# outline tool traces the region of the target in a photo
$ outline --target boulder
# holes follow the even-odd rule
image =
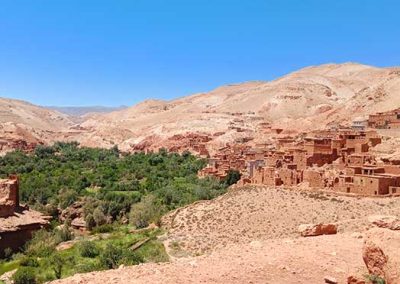
[[[366,233],[363,249],[363,259],[370,274],[384,278],[387,284],[396,284],[400,283],[400,233],[392,230],[376,228],[373,228]]]
[[[60,215],[60,221],[63,222],[68,219],[73,220],[77,218],[82,218],[84,214],[83,209],[83,203],[81,202],[74,202],[74,203],[62,211]]]
[[[336,284],[339,282],[336,280],[337,279],[330,276],[327,276],[325,277],[324,278],[325,283],[330,284]]]
[[[374,215],[368,217],[369,222],[381,228],[385,228],[393,230],[400,230],[400,218],[394,216]]]
[[[337,233],[337,225],[335,224],[325,224],[319,223],[321,224],[303,224],[299,226],[298,230],[301,235],[301,236],[305,237],[312,236],[326,235],[335,234]]]
[[[84,219],[85,218],[80,217],[78,218],[74,218],[76,219],[72,220],[71,225],[74,229],[85,229],[86,227],[86,223]]]

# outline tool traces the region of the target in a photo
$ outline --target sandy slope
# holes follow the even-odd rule
[[[362,239],[357,239],[346,234],[344,235],[292,240],[291,239],[260,241],[254,241],[246,245],[230,246],[224,249],[218,250],[209,255],[199,257],[179,259],[172,263],[160,264],[146,264],[133,267],[127,267],[114,270],[77,275],[60,281],[56,281],[52,283],[129,283],[168,283],[174,284],[183,283],[269,283],[273,284],[278,283],[324,283],[324,276],[335,277],[340,283],[344,283],[347,276],[355,271],[365,273],[361,255]]]
[[[324,283],[324,276],[334,277],[342,284],[349,275],[362,275],[366,273],[361,255],[364,232],[373,226],[367,220],[369,215],[381,214],[400,215],[400,198],[385,199],[341,197],[309,192],[300,192],[262,187],[247,187],[234,190],[214,200],[195,203],[165,216],[163,222],[169,233],[163,237],[172,257],[172,262],[161,264],[146,264],[114,270],[77,275],[55,283]],[[316,222],[336,222],[340,227],[337,235],[302,238],[297,232],[298,224]],[[203,253],[198,257],[189,255]]]

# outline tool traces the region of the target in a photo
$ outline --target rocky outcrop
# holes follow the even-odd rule
[[[337,232],[337,225],[335,224],[303,224],[299,226],[298,230],[301,235],[301,236],[306,237],[312,236],[327,235],[336,234]]]
[[[400,218],[399,218],[395,216],[375,215],[373,215],[368,217],[369,222],[381,228],[386,228],[392,230],[400,230]]]
[[[374,228],[366,233],[366,237],[363,249],[363,259],[370,274],[383,278],[387,284],[396,284],[400,283],[400,233],[395,231],[386,229]]]
[[[60,215],[60,221],[65,222],[66,220],[70,220],[72,223],[75,219],[79,219],[79,218],[83,219],[84,212],[83,211],[83,203],[81,202],[74,202],[73,204],[63,210]]]

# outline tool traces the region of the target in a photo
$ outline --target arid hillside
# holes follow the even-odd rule
[[[149,100],[124,110],[90,118],[80,126],[92,130],[89,136],[84,135],[79,138],[86,144],[103,139],[105,147],[110,140],[121,145],[123,149],[131,149],[140,144],[160,146],[177,143],[171,137],[175,135],[184,135],[188,133],[203,133],[211,136],[213,145],[222,145],[237,139],[250,137],[264,139],[260,135],[260,128],[267,126],[284,128],[288,131],[298,131],[319,128],[334,124],[347,123],[356,117],[391,109],[400,103],[400,99],[397,95],[400,90],[400,68],[378,68],[353,63],[331,64],[306,68],[270,82],[249,82],[220,87],[210,92],[198,94],[171,101]]]
[[[236,140],[250,140],[261,141],[268,138],[268,128],[284,128],[286,132],[294,132],[324,128],[328,126],[348,123],[354,118],[376,112],[390,110],[400,105],[400,68],[379,68],[353,63],[329,64],[305,68],[270,82],[249,82],[224,86],[209,92],[197,94],[170,101],[148,100],[129,108],[105,114],[91,114],[84,117],[82,122],[54,111],[50,111],[22,102],[4,99],[0,101],[1,114],[0,121],[5,138],[19,131],[20,137],[35,138],[45,143],[56,140],[76,140],[87,146],[111,147],[117,143],[122,150],[129,150],[164,147],[178,149],[187,147],[185,138],[189,135],[203,135],[207,137],[209,150]]]
[[[163,218],[163,226],[167,232],[162,238],[171,257],[171,262],[158,264],[146,264],[130,267],[122,267],[116,270],[76,275],[54,283],[141,283],[346,283],[349,276],[362,277],[368,273],[363,262],[362,248],[368,234],[374,226],[371,222],[371,216],[380,215],[400,216],[400,199],[382,199],[370,198],[342,197],[327,193],[258,187],[243,187],[233,189],[224,195],[209,201],[201,201],[176,210]],[[338,227],[338,234],[302,238],[298,230],[300,224],[333,223]],[[335,282],[327,282],[325,278],[337,280]]]
[[[74,124],[73,120],[69,117],[56,111],[46,109],[23,101],[3,98],[0,98],[0,151],[4,152],[16,148],[27,148],[31,145],[33,146],[38,143],[50,143],[58,138],[60,133],[65,131]]]

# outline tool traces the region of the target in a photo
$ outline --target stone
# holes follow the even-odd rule
[[[366,233],[366,239],[365,239],[362,253],[364,262],[365,263],[370,274],[384,278],[387,284],[395,284],[400,283],[400,233],[392,230],[378,228],[374,228]]]
[[[86,228],[86,223],[83,217],[78,217],[80,218],[76,218],[72,220],[71,225],[74,229],[82,229]]]
[[[330,276],[328,276],[324,277],[324,279],[325,283],[330,284],[336,284],[338,283],[336,279],[337,278],[334,278]]]
[[[400,218],[399,218],[395,216],[375,215],[373,215],[368,217],[369,222],[381,228],[386,228],[392,230],[400,230]]]
[[[303,224],[299,226],[298,230],[301,235],[301,236],[305,237],[314,236],[325,235],[336,234],[337,232],[337,225],[335,224],[325,224],[319,223],[321,224]]]

